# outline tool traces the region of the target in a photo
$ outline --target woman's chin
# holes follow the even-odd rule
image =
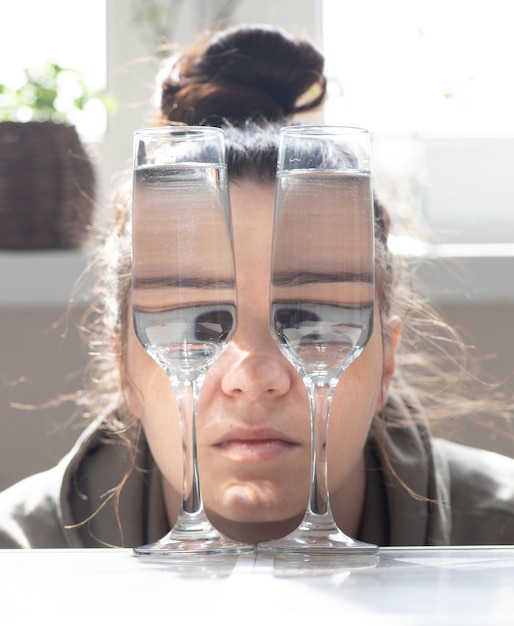
[[[207,515],[213,526],[226,536],[238,541],[255,544],[281,538],[288,534],[297,528],[303,517],[303,513],[290,519],[271,521],[251,521],[230,519],[213,512],[207,511]]]
[[[212,524],[224,534],[236,540],[256,543],[282,537],[296,528],[303,517],[307,502],[286,502],[280,494],[275,494],[274,490],[260,483],[246,483],[231,486],[225,489],[220,499],[214,507],[209,507],[209,503],[205,502],[206,512]]]

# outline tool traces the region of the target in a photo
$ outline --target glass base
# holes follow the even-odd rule
[[[326,516],[307,516],[296,530],[283,538],[257,544],[257,551],[277,554],[316,555],[322,556],[343,555],[373,556],[378,554],[378,546],[355,540],[349,537],[338,528],[331,518],[331,513]]]
[[[182,509],[173,528],[161,539],[153,543],[133,548],[134,554],[141,556],[162,556],[185,560],[190,556],[213,555],[235,555],[244,553],[255,552],[256,546],[252,544],[247,544],[233,540],[225,536],[212,526],[201,507],[196,512],[190,513]]]
[[[156,542],[133,548],[134,553],[139,556],[157,556],[170,557],[178,559],[186,559],[192,556],[196,557],[204,555],[223,555],[238,554],[254,552],[256,548],[255,545],[242,543],[229,539],[213,529],[210,533],[205,533],[200,535],[194,532],[178,531],[172,529],[166,536]]]
[[[261,552],[266,552],[288,554],[294,554],[328,556],[335,554],[357,555],[361,556],[366,555],[373,556],[377,554],[379,549],[376,545],[350,539],[342,532],[334,535],[319,537],[313,537],[310,531],[307,537],[304,533],[291,534],[284,538],[263,543],[257,545],[257,550]]]

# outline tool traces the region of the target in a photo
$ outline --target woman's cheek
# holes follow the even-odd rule
[[[334,394],[329,421],[328,434],[328,470],[331,489],[336,489],[342,484],[362,455],[374,414],[377,401],[381,388],[381,368],[376,365],[378,355],[374,354],[371,361],[365,357],[363,352],[360,358],[364,357],[361,363],[356,360],[343,374]]]
[[[179,415],[176,400],[170,383],[166,376],[154,375],[152,384],[148,384],[144,392],[144,411],[142,420],[146,438],[156,463],[168,482],[180,493],[182,489],[182,452],[183,448]]]

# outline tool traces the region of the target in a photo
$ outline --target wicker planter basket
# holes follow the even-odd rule
[[[95,174],[93,165],[82,144],[73,126],[48,122],[1,122],[0,127],[0,249],[18,250],[68,249],[81,247],[91,223],[95,198]]]

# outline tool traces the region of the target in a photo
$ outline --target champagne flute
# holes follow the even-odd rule
[[[204,511],[197,462],[196,419],[198,396],[206,373],[233,333],[236,323],[236,281],[224,147],[223,131],[217,128],[205,127],[169,126],[136,131],[134,139],[133,243],[132,306],[135,333],[147,352],[165,371],[175,392],[180,420],[183,455],[183,483],[181,507],[177,521],[169,533],[157,542],[133,549],[136,554],[184,557],[212,554],[234,554],[254,550],[253,546],[234,541],[222,535],[210,523]]]
[[[257,545],[258,549],[279,554],[328,555],[376,555],[378,547],[352,539],[337,527],[331,510],[327,478],[328,428],[330,407],[335,387],[346,369],[361,353],[372,332],[374,308],[374,222],[369,157],[369,134],[363,129],[321,126],[293,126],[282,129],[279,148],[271,275],[270,314],[271,330],[282,352],[301,375],[309,395],[311,415],[311,483],[307,510],[298,528],[285,537]]]

